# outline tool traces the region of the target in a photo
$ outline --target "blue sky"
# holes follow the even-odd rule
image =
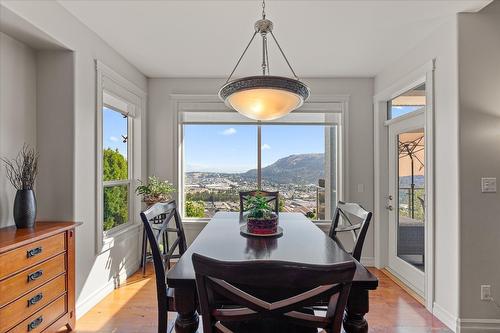
[[[392,106],[391,109],[391,119],[394,118],[398,117],[405,114],[415,111],[423,107],[424,106]]]
[[[123,139],[122,135],[126,137],[128,135],[127,126],[127,118],[124,118],[122,114],[107,108],[103,108],[103,149],[110,148],[114,150],[117,149],[123,156],[127,157],[127,144],[123,143]]]
[[[186,171],[243,172],[257,167],[257,126],[253,125],[184,125],[184,150]],[[309,153],[324,153],[324,126],[274,125],[262,125],[262,165],[266,166],[273,163],[280,158],[294,154]]]

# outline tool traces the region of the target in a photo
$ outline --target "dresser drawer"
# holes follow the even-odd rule
[[[66,301],[66,296],[62,296],[55,301],[31,316],[27,319],[10,330],[9,333],[37,333],[42,331],[54,322],[59,318],[66,313],[67,306]]]
[[[0,280],[9,275],[16,272],[32,266],[55,255],[63,252],[66,248],[65,241],[65,233],[61,233],[56,235],[46,238],[1,254],[0,255]]]
[[[53,280],[52,280],[0,309],[0,333],[4,333],[5,332],[16,324],[42,308],[64,294],[66,290],[66,275],[61,275]]]
[[[50,280],[66,271],[65,262],[65,255],[64,253],[37,265],[32,267],[0,282],[0,307],[1,307],[29,291],[42,285]]]

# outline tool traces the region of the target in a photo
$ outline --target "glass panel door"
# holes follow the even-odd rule
[[[424,128],[400,133],[397,137],[398,143],[397,180],[398,194],[397,198],[398,202],[397,219],[397,256],[420,270],[424,272],[425,228],[425,223],[424,219],[425,211],[425,146]]]

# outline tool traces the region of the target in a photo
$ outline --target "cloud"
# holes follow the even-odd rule
[[[231,127],[232,128],[228,128],[221,132],[220,134],[227,136],[233,135],[237,133],[236,129]]]
[[[261,149],[263,150],[267,149],[271,149],[271,146],[269,144],[265,143],[263,145],[262,143]]]
[[[118,137],[112,136],[108,139],[113,142],[117,142],[120,140],[117,138]]]

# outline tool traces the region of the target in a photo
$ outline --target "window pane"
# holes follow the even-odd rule
[[[257,152],[257,127],[253,125],[183,125],[184,140],[183,147],[184,159],[183,164],[185,173],[184,177],[185,211],[185,217],[211,217],[218,211],[239,211],[239,191],[257,188],[256,180]]]
[[[104,181],[128,179],[128,165],[127,161],[128,143],[128,118],[121,113],[105,107],[103,109],[103,179]]]
[[[392,119],[409,113],[420,109],[426,106],[425,84],[422,85],[410,90],[395,98],[388,102],[388,119]]]
[[[332,183],[330,184],[325,177],[325,170],[334,175],[336,171],[329,168],[336,163],[326,163],[327,160],[335,160],[335,132],[329,127],[314,125],[263,125],[262,130],[262,190],[278,190],[283,200],[281,210],[289,212],[299,212],[313,219],[325,219],[330,217],[325,216],[325,200],[331,200],[332,196],[325,194],[335,192],[335,177],[331,177]]]
[[[119,185],[117,186],[104,187],[104,220],[103,227],[104,231],[109,230],[117,226],[128,222],[128,196],[129,190],[128,185]]]

